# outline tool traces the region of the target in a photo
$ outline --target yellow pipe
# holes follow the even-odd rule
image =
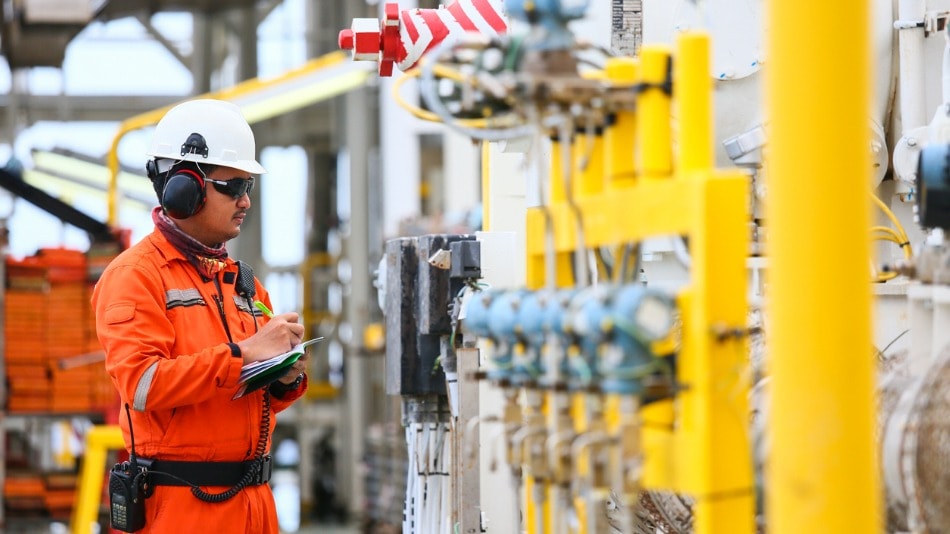
[[[559,443],[568,442],[573,433],[573,421],[571,417],[571,400],[568,394],[563,391],[548,387],[544,392],[547,409],[546,418],[546,424],[549,431],[547,450],[550,473],[547,489],[547,497],[545,511],[545,525],[550,531],[554,529],[554,525],[558,525],[568,510],[562,509],[562,502],[558,499],[560,491],[566,491],[565,486],[570,479],[570,475],[560,454],[562,449],[558,448]]]
[[[88,534],[93,532],[92,525],[98,523],[98,511],[101,499],[103,478],[106,472],[106,457],[108,450],[121,449],[125,447],[121,431],[119,425],[100,425],[91,427],[86,435],[86,448],[83,459],[79,481],[76,504],[71,517],[71,534]]]
[[[528,225],[526,229],[526,241],[529,245],[527,259],[527,286],[532,289],[537,289],[546,285],[560,287],[569,287],[573,285],[572,261],[574,246],[567,250],[558,250],[555,254],[555,266],[554,281],[547,280],[547,276],[544,253],[537,255],[529,254],[532,245],[545,250],[548,240],[548,227],[545,221],[545,212],[550,213],[551,206],[564,205],[567,198],[561,152],[565,149],[557,139],[551,139],[550,174],[548,182],[548,197],[540,200],[545,204],[541,207],[528,208],[527,217],[529,221],[535,218],[541,222],[536,226]],[[572,241],[576,236],[574,225],[576,214],[572,210],[569,215],[571,222],[571,228],[565,232],[557,228],[550,229],[556,241],[568,235]]]
[[[676,488],[676,482],[674,437],[675,413],[674,402],[671,398],[645,404],[640,408],[641,434],[641,444],[644,460],[641,482],[644,487],[652,489],[669,490]]]
[[[632,185],[635,179],[634,152],[637,125],[636,120],[636,113],[632,106],[615,111],[613,123],[605,128],[604,139],[606,187],[611,188],[620,188]],[[623,87],[632,87],[638,80],[639,72],[639,61],[632,58],[610,58],[607,62],[605,71],[608,79],[614,86]]]
[[[529,443],[529,439],[543,443],[543,439],[533,436],[522,441],[522,450],[518,452],[522,462],[523,482],[522,503],[524,503],[524,531],[528,534],[543,534],[550,531],[549,515],[550,511],[549,490],[550,478],[547,467],[540,467],[538,461],[539,455]],[[538,391],[523,390],[521,394],[526,400],[523,410],[523,424],[534,429],[542,428],[548,431],[546,423],[550,406],[548,406],[548,396]],[[542,506],[538,508],[536,501],[536,491],[544,498]],[[541,524],[540,531],[538,527],[539,519]],[[533,404],[539,400],[538,406]]]
[[[490,168],[491,160],[491,148],[490,141],[481,141],[481,183],[482,217],[482,231],[487,232],[491,230],[490,220],[491,208],[491,184],[490,180],[491,176]]]
[[[120,167],[118,156],[118,148],[123,137],[130,132],[148,126],[156,124],[171,106],[136,116],[121,123],[118,131],[113,139],[106,157],[106,162],[110,175],[108,194],[108,224],[114,228],[118,227],[118,178]]]
[[[677,58],[674,66],[677,89],[675,103],[675,114],[678,119],[677,154],[676,166],[677,172],[688,175],[696,171],[705,171],[713,167],[712,80],[708,69],[709,45],[708,35],[692,32],[688,32],[680,35],[677,41]]]
[[[767,437],[772,446],[767,464],[766,510],[769,533],[840,532],[882,532],[881,490],[875,454],[875,392],[874,361],[871,354],[871,289],[866,279],[871,250],[866,230],[872,225],[868,199],[870,162],[867,121],[872,83],[870,59],[870,6],[864,0],[810,1],[769,3],[769,65],[766,71],[766,100],[770,105],[770,146],[766,154],[768,198],[765,214],[768,226],[769,288],[769,364],[772,377]]]
[[[586,393],[571,392],[571,411],[575,436],[579,436],[592,430],[590,421],[587,414],[589,407],[589,401]],[[586,504],[586,495],[582,495],[575,492],[571,496],[576,514],[578,527],[575,532],[579,534],[597,534],[587,532],[587,515],[589,511]],[[572,479],[580,479],[587,476],[590,472],[591,468],[588,455],[582,455],[574,459]]]
[[[669,46],[652,44],[642,46],[640,69],[644,87],[637,100],[638,118],[637,145],[638,150],[639,174],[651,177],[668,177],[672,174],[671,115],[670,95],[662,89],[669,80],[670,74],[669,69],[671,57]]]
[[[600,194],[604,189],[605,180],[604,173],[604,137],[601,125],[597,125],[593,132],[582,131],[576,135],[576,140],[572,146],[574,154],[573,160],[577,169],[574,182],[573,199]]]
[[[680,129],[688,139],[679,159],[687,165],[673,180],[687,182],[700,191],[701,201],[695,208],[697,219],[690,235],[691,283],[680,298],[684,329],[677,370],[678,382],[687,386],[679,396],[680,416],[677,421],[677,486],[695,497],[695,530],[696,534],[752,534],[755,530],[754,516],[755,508],[751,450],[748,435],[748,385],[743,370],[747,364],[748,347],[744,337],[718,338],[717,330],[743,330],[747,321],[747,286],[745,262],[748,253],[747,210],[748,182],[739,171],[713,172],[711,165],[711,104],[702,102],[711,98],[709,83],[679,83],[709,76],[709,43],[706,34],[686,33],[678,37],[674,99],[690,110],[690,114],[679,118]]]

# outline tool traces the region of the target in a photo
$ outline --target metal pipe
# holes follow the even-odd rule
[[[488,439],[492,451],[491,462],[490,461],[491,470],[495,470],[497,467],[497,452],[499,440],[510,430],[519,426],[517,423],[507,423],[495,429]],[[511,457],[510,450],[505,442],[506,459],[511,465]]]
[[[576,433],[571,429],[567,429],[560,432],[549,434],[545,442],[545,447],[547,451],[550,465],[553,473],[557,474],[560,473],[560,465],[564,456],[559,451],[562,444],[568,441],[572,441],[576,437]],[[555,482],[561,482],[562,478],[553,477]],[[568,477],[562,480],[568,480]]]
[[[637,99],[638,118],[637,127],[638,155],[636,168],[639,174],[647,177],[660,178],[669,177],[672,171],[672,148],[671,101],[669,90],[672,74],[670,70],[671,54],[669,46],[652,44],[643,46],[641,50],[640,69],[642,82],[644,87]]]
[[[568,114],[558,126],[558,137],[561,148],[560,154],[562,171],[563,187],[566,201],[574,216],[575,244],[574,257],[575,287],[584,287],[590,284],[585,259],[586,250],[583,225],[583,214],[576,202],[575,195],[575,181],[579,179],[576,172],[573,144],[573,132],[575,125],[573,120],[568,120]]]
[[[532,534],[541,534],[545,532],[544,521],[543,496],[546,485],[538,478],[543,478],[541,473],[537,472],[533,463],[525,451],[526,442],[530,442],[532,436],[545,433],[548,427],[542,425],[524,425],[515,432],[511,439],[511,447],[513,451],[517,451],[520,468],[522,485],[525,493],[523,498],[526,508],[523,513],[525,520],[525,532]]]
[[[749,253],[747,209],[749,190],[748,178],[737,170],[717,171],[710,167],[704,173],[695,168],[690,176],[677,175],[677,179],[703,192],[700,222],[690,232],[691,270],[691,287],[679,295],[678,302],[683,314],[683,343],[677,362],[677,382],[690,385],[676,395],[676,426],[673,431],[676,466],[674,481],[676,490],[697,496],[695,530],[699,534],[726,532],[733,534],[754,532],[754,486],[748,428],[747,381],[741,370],[747,365],[748,347],[744,336],[721,340],[713,333],[717,327],[744,331],[748,318],[746,261]],[[674,99],[696,101],[709,97],[698,93],[708,92],[708,87],[684,85],[677,80],[708,74],[710,70],[707,36],[699,32],[683,32],[677,39],[680,48],[675,65]],[[679,117],[680,129],[684,120],[705,121],[702,117]],[[694,128],[691,135],[697,136],[708,129]],[[699,157],[689,164],[696,165],[705,158]],[[694,145],[707,142],[696,139]],[[644,456],[649,464],[654,459]]]
[[[680,117],[676,165],[677,172],[690,175],[713,168],[712,83],[708,68],[696,68],[692,65],[676,65],[677,83],[691,90],[678,92],[675,100],[676,116]],[[677,62],[695,59],[706,67],[710,53],[708,36],[700,34],[690,33],[682,36],[677,42]]]
[[[546,432],[546,426],[540,425],[526,425],[521,427],[512,435],[511,442],[512,448],[518,452],[519,456],[518,458],[521,463],[524,463],[525,455],[523,451],[523,443],[532,436],[541,433]]]
[[[926,124],[928,120],[926,106],[926,99],[916,96],[925,94],[924,88],[925,77],[924,30],[922,26],[926,10],[926,0],[898,0],[898,20],[894,24],[898,31],[899,61],[900,106],[901,126],[904,133]]]
[[[601,444],[610,441],[610,437],[602,431],[597,430],[578,434],[571,444],[571,456],[573,465],[578,465],[577,459],[587,450],[597,444]],[[587,520],[586,529],[586,534],[593,534],[600,531],[597,527],[597,514],[594,507],[595,502],[593,496],[597,493],[593,491],[594,487],[594,466],[591,460],[584,478],[585,478],[586,487],[591,490],[591,494],[585,507],[586,511],[585,515]],[[576,492],[582,494],[581,488]]]
[[[502,420],[496,415],[489,415],[483,418],[479,415],[475,415],[468,420],[466,424],[464,433],[461,437],[464,441],[463,457],[466,463],[474,462],[476,458],[476,454],[478,447],[472,445],[477,445],[479,440],[479,434],[475,433],[477,428],[482,421],[487,422],[498,422]]]
[[[516,469],[513,460],[512,450],[506,441],[506,459],[508,462],[513,490],[513,507],[514,513],[512,517],[517,518],[521,517],[522,513],[521,498],[521,471],[520,466]],[[509,422],[502,425],[493,432],[488,440],[492,451],[491,455],[490,468],[493,472],[497,467],[498,440],[513,429],[521,425]]]
[[[637,127],[637,117],[636,112],[632,106],[616,111],[614,123],[606,126],[604,131],[606,188],[616,188],[629,187],[635,183],[634,151]],[[636,83],[639,77],[639,64],[636,59],[624,57],[608,59],[605,70],[609,81],[617,86],[629,87]]]
[[[91,428],[86,434],[86,448],[79,479],[79,485],[77,493],[77,501],[72,514],[70,528],[71,534],[85,534],[93,531],[93,525],[97,525],[97,510],[101,497],[101,491],[103,480],[103,473],[106,467],[106,458],[109,450],[121,449],[125,446],[121,430],[118,425],[98,425]]]
[[[768,7],[770,64],[766,72],[766,101],[770,102],[771,136],[766,160],[769,200],[767,205],[769,273],[771,407],[767,435],[772,447],[767,463],[766,511],[770,534],[813,532],[881,532],[881,490],[875,451],[874,360],[868,356],[871,348],[871,289],[866,278],[871,246],[866,236],[870,224],[867,114],[870,100],[869,4],[862,0],[791,2],[772,1]],[[801,38],[805,27],[809,38]]]

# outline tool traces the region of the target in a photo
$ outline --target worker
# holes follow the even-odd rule
[[[127,450],[144,476],[134,479],[145,489],[144,532],[176,532],[279,533],[275,502],[268,482],[271,472],[269,451],[277,414],[299,399],[307,388],[305,352],[280,378],[249,391],[239,385],[243,365],[291,352],[302,340],[304,329],[296,312],[273,314],[268,293],[246,263],[229,258],[225,243],[239,235],[251,204],[249,196],[256,178],[266,170],[257,162],[253,132],[237,105],[217,100],[196,98],[169,109],[155,128],[146,167],[160,203],[152,212],[154,231],[110,262],[96,285],[92,297],[98,338],[105,352],[105,366],[119,392],[123,409],[120,422]],[[126,514],[124,499],[110,507]]]

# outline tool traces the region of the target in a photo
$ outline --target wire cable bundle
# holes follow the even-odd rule
[[[448,423],[411,423],[406,426],[406,439],[409,463],[407,471],[407,487],[403,523],[403,532],[409,534],[452,533],[451,514],[451,483],[449,470],[451,466],[451,440],[447,438],[450,428]]]

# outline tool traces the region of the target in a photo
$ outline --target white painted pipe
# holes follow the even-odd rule
[[[916,28],[898,29],[899,43],[900,107],[902,131],[907,132],[917,127],[925,125],[928,119],[925,100],[919,96],[925,94],[924,30],[921,26]],[[898,0],[898,21],[894,22],[896,28],[906,28],[909,23],[923,22],[926,9],[926,0]]]

